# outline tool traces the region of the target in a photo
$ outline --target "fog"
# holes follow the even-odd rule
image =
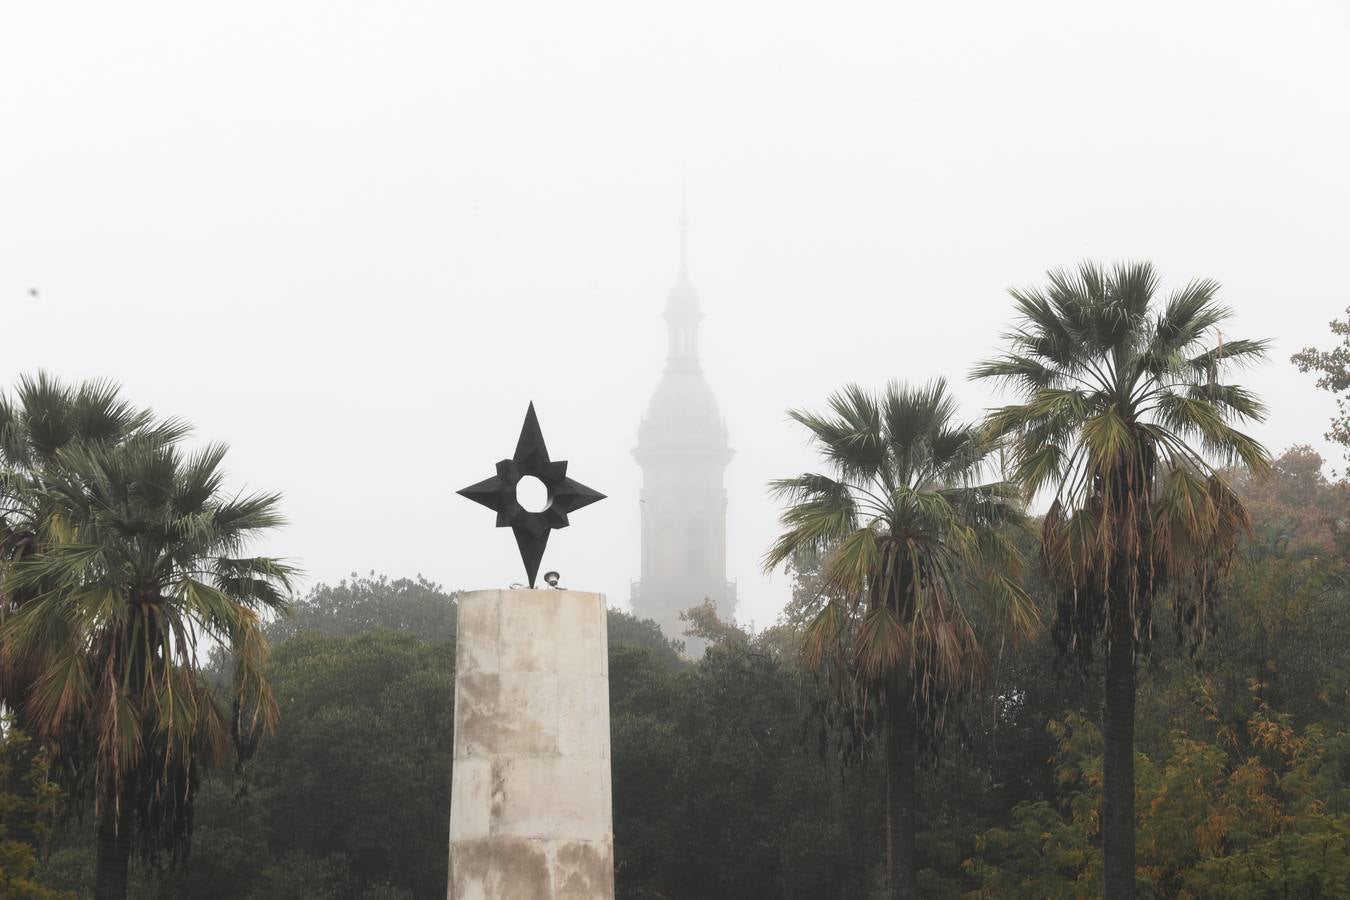
[[[1306,343],[1330,343],[1326,322],[1350,304],[1342,269],[1350,224],[1350,13],[1344,3],[918,4],[245,2],[226,4],[7,2],[0,3],[0,386],[42,367],[67,379],[113,377],[133,400],[196,422],[198,439],[227,441],[234,485],[283,492],[290,524],[263,548],[302,564],[311,583],[365,570],[429,577],[451,588],[496,587],[522,578],[515,543],[486,510],[453,494],[511,454],[527,403],[534,400],[552,456],[571,461],[570,475],[610,495],[553,535],[544,562],[571,587],[603,591],[621,607],[639,570],[636,429],[665,359],[663,304],[677,272],[681,197],[688,198],[690,275],[703,300],[702,361],[730,429],[728,577],[739,581],[741,623],[771,624],[787,594],[787,578],[759,572],[777,517],[763,483],[813,465],[812,453],[784,410],[817,407],[841,384],[948,376],[972,419],[992,401],[987,387],[965,381],[1012,316],[1007,287],[1037,283],[1046,269],[1086,259],[1151,258],[1169,286],[1213,276],[1236,314],[1224,334],[1272,338],[1271,362],[1243,376],[1273,407],[1257,434],[1273,449],[1321,439],[1334,402],[1287,362]]]

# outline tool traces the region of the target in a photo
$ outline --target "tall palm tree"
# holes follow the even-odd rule
[[[218,444],[186,456],[173,444],[150,437],[65,447],[44,476],[35,503],[46,510],[36,550],[9,568],[4,591],[29,597],[0,627],[0,645],[12,659],[39,659],[42,668],[24,707],[37,736],[59,748],[58,766],[77,791],[90,791],[95,801],[98,836],[95,898],[125,898],[130,854],[136,836],[146,851],[186,849],[193,798],[202,766],[222,761],[232,738],[238,746],[275,722],[277,710],[262,671],[267,649],[261,613],[282,608],[292,570],[275,559],[241,555],[252,538],[280,523],[277,495],[226,495],[220,466],[226,449]],[[205,641],[231,648],[235,664],[233,710],[222,709],[198,669]]]
[[[136,408],[120,398],[118,387],[108,382],[87,382],[71,387],[41,372],[34,376],[21,378],[12,398],[0,392],[0,625],[34,595],[34,589],[19,591],[5,589],[5,571],[37,551],[40,531],[49,511],[41,504],[42,487],[53,472],[60,450],[89,443],[114,445],[136,435],[163,441],[174,441],[187,430],[179,422],[156,422],[149,411]],[[44,661],[38,658],[19,659],[0,650],[0,703],[14,716],[15,728],[30,734],[26,702]],[[21,798],[32,793],[30,757],[39,749],[36,741],[24,742],[24,757],[11,770],[9,790]],[[35,836],[27,804],[20,803],[9,824],[11,837],[30,844]]]
[[[1075,270],[1050,272],[1045,289],[1012,292],[1019,313],[1004,354],[978,366],[972,376],[1000,380],[1018,394],[1019,403],[992,410],[987,425],[1005,440],[1017,475],[1031,496],[1054,490],[1043,525],[1043,567],[1060,589],[1054,631],[1062,651],[1085,659],[1099,638],[1105,647],[1103,842],[1106,897],[1133,897],[1135,878],[1133,751],[1136,654],[1151,633],[1153,601],[1166,593],[1174,599],[1178,625],[1200,640],[1217,578],[1248,521],[1240,501],[1215,471],[1215,464],[1238,464],[1259,472],[1269,468],[1267,451],[1234,425],[1263,418],[1263,406],[1251,392],[1219,377],[1228,364],[1254,362],[1264,355],[1265,341],[1206,339],[1230,314],[1215,298],[1219,286],[1211,280],[1194,281],[1155,306],[1158,278],[1149,263],[1122,264],[1108,270],[1087,262]]]
[[[822,553],[823,607],[806,631],[807,664],[818,669],[829,650],[846,647],[848,678],[882,714],[886,785],[886,873],[893,897],[917,897],[915,757],[921,727],[939,725],[944,706],[975,683],[985,668],[985,656],[976,626],[972,602],[994,612],[1015,634],[1027,635],[1037,627],[1036,609],[1015,581],[1019,557],[1008,532],[1023,520],[1017,488],[1004,482],[978,483],[990,450],[977,428],[954,421],[955,405],[943,380],[919,388],[893,383],[877,396],[851,385],[831,398],[829,416],[793,411],[789,415],[806,428],[829,465],[830,475],[808,473],[771,482],[772,493],[789,503],[780,517],[785,530],[765,556],[765,569],[772,570],[800,553]]]

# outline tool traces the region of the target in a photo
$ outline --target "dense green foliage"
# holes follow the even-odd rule
[[[359,634],[375,627],[384,627],[412,633],[424,640],[435,642],[454,640],[456,604],[438,586],[419,575],[412,579],[403,578],[392,580],[372,573],[364,578],[354,573],[334,586],[321,585],[294,603],[286,616],[275,619],[268,627],[268,635],[274,644],[304,631],[343,636]]]
[[[67,900],[68,894],[52,889],[37,876],[40,848],[45,844],[53,818],[62,799],[60,789],[50,780],[49,761],[45,754],[32,752],[32,739],[16,728],[13,717],[7,716],[0,720],[0,798],[0,900]],[[23,823],[22,834],[18,837],[11,834],[11,823]],[[24,783],[28,789],[20,791],[12,790],[17,783]]]
[[[1257,528],[1223,583],[1200,661],[1165,621],[1141,670],[1136,764],[1140,895],[1165,897],[1340,897],[1350,874],[1350,656],[1341,637],[1350,627],[1347,558],[1339,552],[1335,519],[1312,517],[1291,525],[1289,508],[1335,504],[1342,490],[1321,477],[1304,447],[1276,460],[1277,477],[1250,494]],[[610,657],[617,882],[624,898],[846,898],[882,896],[883,775],[875,749],[844,755],[838,732],[821,715],[827,686],[800,663],[801,628],[785,624],[754,637],[728,628],[699,661],[682,660],[652,625],[612,612]],[[191,856],[177,870],[139,871],[132,894],[145,897],[342,898],[432,897],[444,888],[454,643],[380,626],[406,617],[401,605],[435,598],[449,609],[454,597],[426,584],[424,596],[371,578],[365,593],[378,626],[356,635],[298,632],[276,647],[269,672],[282,713],[281,724],[242,776],[223,772],[200,791]],[[962,709],[921,763],[918,783],[920,890],[924,897],[1095,897],[1100,880],[1101,668],[1061,667],[1052,637],[994,650],[985,689]],[[41,874],[48,885],[84,890],[92,852],[85,831],[67,828]],[[793,573],[800,604],[815,592],[813,568]],[[321,585],[304,602],[322,604],[335,592]],[[1261,538],[1293,529],[1303,543]]]

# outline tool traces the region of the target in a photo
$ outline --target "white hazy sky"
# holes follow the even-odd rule
[[[1084,259],[1152,258],[1170,285],[1211,275],[1237,313],[1229,334],[1274,338],[1272,362],[1247,377],[1274,407],[1258,434],[1274,448],[1320,439],[1333,405],[1286,361],[1304,343],[1328,343],[1326,322],[1350,303],[1343,267],[1350,231],[1350,9],[1343,2],[916,3],[526,3],[276,0],[223,3],[0,1],[0,386],[41,367],[69,379],[104,376],[121,381],[129,398],[197,422],[199,438],[228,441],[235,485],[283,491],[290,523],[265,549],[296,559],[314,580],[334,580],[353,570],[426,575],[452,588],[494,586],[520,578],[514,542],[486,510],[453,495],[511,452],[527,401],[535,400],[552,453],[611,499],[576,514],[545,556],[572,587],[602,590],[621,606],[638,571],[636,427],[664,360],[661,308],[676,269],[678,196],[688,190],[693,280],[704,298],[704,366],[724,409],[737,455],[729,470],[729,577],[739,580],[742,622],[771,623],[787,593],[786,578],[761,576],[758,561],[777,524],[763,482],[813,463],[785,408],[818,406],[840,384],[949,376],[972,418],[991,398],[964,378],[1011,317],[1006,287],[1036,283],[1045,269]]]

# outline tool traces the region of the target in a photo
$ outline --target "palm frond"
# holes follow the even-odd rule
[[[827,583],[849,596],[860,598],[871,581],[877,577],[881,567],[882,553],[878,536],[872,527],[863,527],[855,530],[837,540],[825,559],[823,572]]]
[[[1224,363],[1233,362],[1239,367],[1249,366],[1265,360],[1270,344],[1269,340],[1231,339],[1217,343],[1214,347],[1186,359],[1193,377],[1215,380]]]
[[[1214,300],[1220,286],[1213,279],[1199,279],[1191,282],[1171,296],[1157,319],[1153,329],[1152,351],[1160,355],[1181,352],[1199,340],[1210,330],[1231,316],[1231,311]]]
[[[1013,352],[977,364],[972,370],[971,377],[975,379],[983,379],[1000,381],[1015,389],[1025,392],[1030,392],[1053,386],[1059,381],[1059,372],[1044,363],[1025,354]]]
[[[848,615],[839,603],[831,601],[826,603],[805,630],[803,638],[803,652],[806,665],[812,671],[816,671],[820,668],[827,653],[840,642]]]
[[[846,484],[820,475],[805,473],[797,477],[772,482],[770,488],[772,496],[790,498],[793,503],[781,513],[780,522],[787,528],[765,555],[764,566],[766,571],[771,571],[803,551],[820,551],[848,535],[857,527],[859,512],[855,498]]]
[[[909,632],[901,623],[893,610],[883,605],[873,609],[863,619],[855,643],[855,663],[871,679],[879,679],[887,673],[908,667],[913,657],[913,649]]]

